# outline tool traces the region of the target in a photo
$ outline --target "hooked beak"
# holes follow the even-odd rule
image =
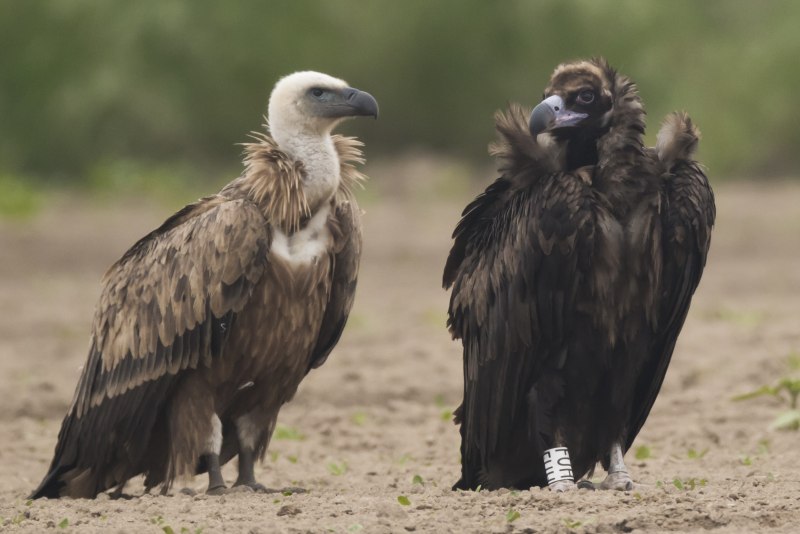
[[[578,126],[589,114],[567,110],[565,106],[562,98],[556,94],[545,99],[534,108],[530,116],[529,123],[529,130],[534,137],[541,133],[561,128]]]
[[[344,107],[348,110],[344,115],[351,116],[371,116],[378,119],[379,106],[375,98],[368,93],[357,89],[348,87],[341,92],[344,99]]]

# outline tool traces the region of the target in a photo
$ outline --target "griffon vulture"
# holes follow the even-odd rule
[[[499,139],[490,152],[498,157],[501,176],[464,209],[444,271],[444,288],[452,288],[448,324],[453,336],[463,342],[464,399],[455,416],[461,432],[462,476],[455,489],[548,486],[555,491],[570,490],[600,462],[609,474],[600,487],[624,489],[634,485],[622,459],[647,418],[659,390],[706,261],[715,214],[714,198],[701,166],[692,158],[700,136],[687,114],[677,113],[667,116],[654,149],[644,147],[645,112],[635,84],[601,59],[558,65],[540,102],[530,114],[514,105],[496,117]]]
[[[330,133],[346,117],[378,115],[377,100],[335,78],[315,72],[298,72],[279,80],[270,97],[268,115],[269,135],[255,134],[253,143],[246,144],[243,174],[220,191],[183,208],[131,247],[106,273],[93,324],[89,354],[59,436],[50,470],[31,497],[91,497],[114,487],[119,493],[128,479],[144,473],[147,490],[160,484],[165,493],[176,478],[208,471],[208,493],[220,493],[226,488],[219,466],[238,454],[238,477],[235,484],[264,489],[254,478],[254,461],[265,454],[280,407],[292,398],[304,375],[323,364],[342,333],[353,301],[361,249],[360,212],[350,189],[363,178],[354,165],[362,162],[359,141]]]

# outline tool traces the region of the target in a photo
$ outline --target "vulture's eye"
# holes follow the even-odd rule
[[[593,91],[589,90],[582,90],[579,94],[576,101],[580,104],[591,104],[595,99],[595,95]]]
[[[319,98],[323,96],[324,92],[324,90],[320,88],[312,88],[310,92],[314,97]]]

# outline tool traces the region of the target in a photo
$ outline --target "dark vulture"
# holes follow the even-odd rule
[[[359,141],[330,133],[345,117],[378,115],[378,104],[372,96],[328,75],[301,71],[279,80],[270,96],[268,126],[271,136],[255,133],[254,142],[245,145],[244,173],[217,193],[186,206],[132,246],[106,273],[92,328],[90,350],[71,405],[63,421],[50,469],[31,497],[91,497],[113,488],[120,493],[127,480],[143,473],[147,490],[159,485],[165,493],[176,478],[209,472],[209,493],[220,493],[226,488],[219,466],[238,454],[238,477],[235,484],[264,489],[254,478],[254,461],[265,454],[281,406],[291,399],[307,372],[322,365],[339,339],[353,302],[361,249],[360,212],[351,189],[364,178],[354,166],[362,162]]]
[[[455,416],[461,432],[462,475],[455,489],[548,486],[557,491],[570,490],[600,462],[608,474],[601,488],[625,489],[634,486],[623,460],[655,401],[706,261],[715,214],[714,196],[701,166],[692,158],[700,136],[687,115],[675,112],[664,120],[655,149],[644,146],[645,112],[635,84],[601,59],[558,65],[540,102],[530,114],[514,104],[495,118],[500,139],[490,150],[499,159],[500,177],[466,207],[454,233],[454,243],[444,269],[444,288],[452,287],[448,323],[452,335],[463,343],[464,399]]]

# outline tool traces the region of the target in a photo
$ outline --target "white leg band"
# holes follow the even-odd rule
[[[543,456],[545,469],[549,485],[555,482],[564,480],[569,481],[574,481],[572,469],[568,451],[566,447],[556,447],[545,451]]]

